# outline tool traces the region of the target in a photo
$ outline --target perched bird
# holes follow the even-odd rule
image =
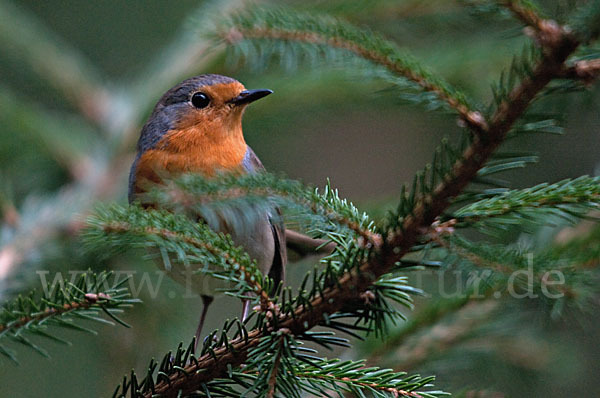
[[[263,165],[250,147],[245,142],[242,130],[242,117],[247,105],[273,92],[265,89],[248,90],[238,81],[229,77],[213,74],[204,74],[185,80],[166,92],[158,102],[142,130],[137,146],[137,154],[131,168],[129,182],[129,203],[133,202],[142,195],[151,183],[161,183],[161,176],[188,173],[196,173],[209,178],[219,173],[256,173],[264,170]],[[285,230],[280,217],[266,210],[252,218],[252,225],[241,228],[232,227],[229,221],[210,227],[229,234],[234,242],[243,247],[256,262],[262,273],[272,278],[276,285],[283,280],[287,261],[285,246]],[[182,265],[166,270],[176,280],[190,287],[202,297],[203,306],[196,334],[196,342],[198,342],[207,311],[215,293],[216,280],[210,281],[194,271],[205,264],[198,264],[188,267]],[[247,317],[249,300],[243,300],[242,319]],[[315,241],[313,247],[320,243]]]

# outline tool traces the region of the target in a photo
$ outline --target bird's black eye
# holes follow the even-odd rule
[[[210,103],[210,101],[209,97],[205,94],[201,92],[194,93],[191,99],[191,102],[193,106],[199,109],[204,108]]]

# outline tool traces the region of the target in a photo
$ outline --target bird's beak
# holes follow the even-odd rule
[[[227,102],[235,105],[239,105],[248,104],[266,96],[274,92],[268,89],[256,89],[254,90],[246,90],[242,91],[239,95]]]

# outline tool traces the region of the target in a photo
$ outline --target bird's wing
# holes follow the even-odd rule
[[[265,168],[260,160],[256,155],[252,149],[248,145],[246,153],[242,161],[242,165],[245,171],[250,174],[261,172],[265,171]]]
[[[286,250],[280,250],[284,247],[293,251],[298,254],[301,258],[312,255],[326,255],[332,253],[335,248],[335,244],[321,239],[315,239],[299,232],[287,229],[284,230],[283,222],[275,224],[271,221],[275,228],[274,234],[276,245],[276,257],[279,252],[285,268],[287,261]],[[249,146],[243,161],[243,166],[248,173],[252,173],[264,171],[265,169],[261,162],[252,149]],[[283,280],[283,272],[280,278],[271,278],[277,281]],[[280,212],[277,208],[278,215],[280,216]],[[277,270],[272,268],[274,272]]]
[[[280,209],[276,208],[276,214],[269,217],[275,245],[274,256],[268,275],[274,281],[275,287],[285,280],[285,269],[287,262],[286,240],[285,233],[285,228]],[[247,152],[243,159],[242,164],[247,173],[252,173],[262,172],[266,170],[263,165],[252,149],[248,146]]]
[[[269,271],[269,276],[274,282],[274,286],[277,287],[281,282],[285,282],[285,268],[287,264],[287,255],[286,246],[285,229],[280,210],[277,208],[276,210],[278,214],[277,219],[270,218],[274,241],[275,242],[273,262]]]

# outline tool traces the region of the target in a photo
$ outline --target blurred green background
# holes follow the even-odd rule
[[[377,217],[393,204],[401,186],[431,159],[432,151],[443,135],[455,136],[458,129],[454,116],[431,112],[403,103],[383,82],[366,78],[360,71],[322,64],[299,65],[294,69],[281,68],[276,62],[257,69],[216,48],[205,48],[208,58],[192,56],[209,25],[202,14],[204,3],[196,1],[22,1],[0,1],[0,175],[3,201],[15,206],[21,223],[15,230],[5,218],[1,244],[18,246],[23,258],[4,277],[5,296],[40,284],[35,270],[111,269],[136,271],[135,283],[140,283],[139,274],[148,271],[156,284],[155,266],[138,252],[102,261],[84,253],[72,231],[81,217],[72,218],[73,213],[85,214],[97,200],[126,203],[126,179],[139,129],[162,92],[187,77],[201,73],[219,73],[235,77],[249,88],[271,88],[275,94],[251,106],[244,120],[245,137],[268,169],[311,184],[323,185],[328,177],[344,196]],[[165,278],[155,299],[142,290],[143,303],[124,315],[133,328],[96,326],[99,336],[67,332],[72,348],[50,343],[51,360],[19,348],[20,367],[3,360],[0,368],[1,396],[109,396],[124,373],[133,367],[140,372],[152,356],[159,356],[192,336],[200,309],[200,299],[183,297],[183,288]],[[594,396],[600,383],[595,376],[600,369],[596,312],[553,323],[535,317],[518,306],[513,324],[496,325],[507,335],[518,334],[521,322],[536,323],[547,337],[540,349],[520,353],[485,338],[500,333],[492,324],[474,340],[452,346],[406,370],[439,375],[435,386],[450,391],[487,388],[507,396]],[[490,84],[526,43],[515,21],[470,14],[458,1],[336,1],[285,2],[298,8],[328,12],[373,29],[407,49],[435,71],[485,105],[491,100]],[[541,162],[505,176],[515,188],[594,173],[598,166],[600,137],[599,86],[587,92],[547,98],[543,108],[566,112],[566,136],[527,137],[507,144],[511,149],[538,151]],[[206,331],[219,327],[226,317],[238,316],[239,302],[222,298],[212,306]],[[72,55],[80,73],[94,83],[88,87],[56,61]],[[306,268],[290,266],[289,278],[293,281]],[[79,89],[65,89],[60,76],[66,72],[65,82],[74,82]],[[545,361],[541,351],[562,361]],[[566,2],[545,2],[549,9]],[[86,108],[87,99],[101,108]],[[59,43],[55,48],[45,46],[46,42]],[[229,2],[234,9],[244,2]],[[527,348],[527,335],[519,341]]]

